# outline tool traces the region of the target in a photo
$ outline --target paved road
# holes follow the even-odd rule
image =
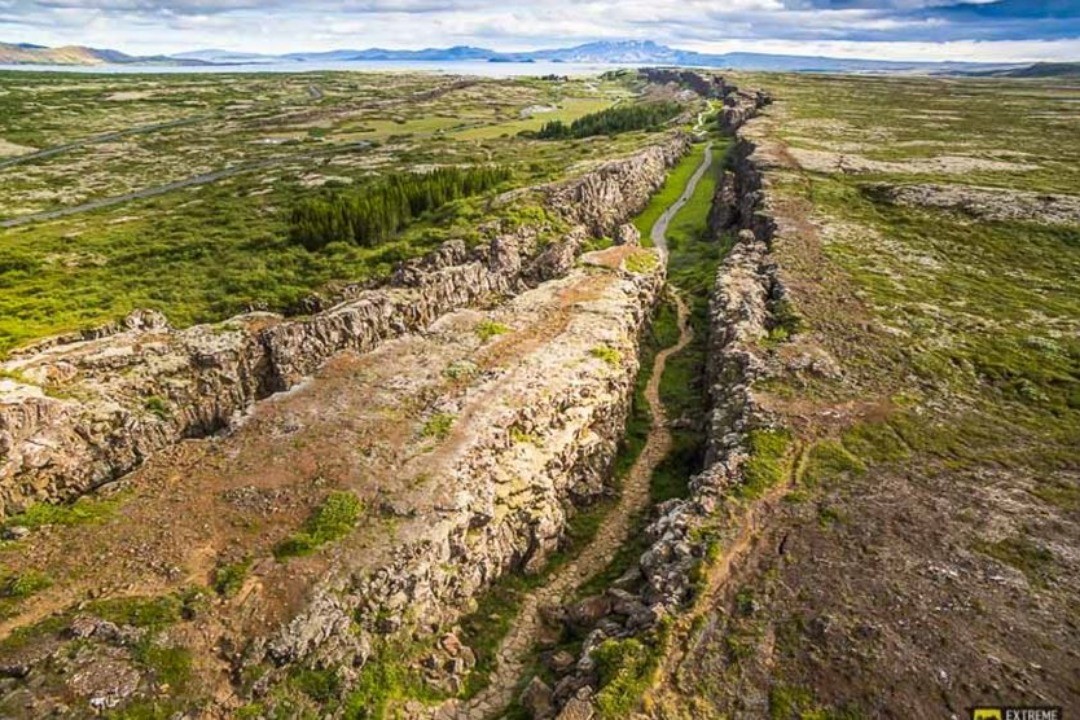
[[[0,220],[0,228],[9,228],[32,223],[56,219],[80,213],[104,208],[135,200],[157,196],[181,189],[210,183],[243,173],[267,168],[282,163],[312,159],[367,148],[372,144],[368,142],[357,142],[326,149],[316,152],[278,157],[243,164],[128,193],[72,206]]]
[[[88,145],[109,142],[133,135],[146,134],[199,123],[223,115],[219,113],[193,116],[165,122],[133,127],[92,136],[71,142],[0,160],[0,170],[19,164],[44,159]],[[317,86],[313,84],[307,87],[308,98],[314,102],[324,99],[324,92]]]
[[[706,147],[702,162],[687,184],[678,200],[670,206],[660,217],[653,226],[651,233],[651,239],[654,246],[666,257],[668,253],[666,234],[671,221],[688,201],[695,191],[701,179],[711,166],[713,158],[711,142]]]
[[[0,170],[19,164],[48,158],[62,153],[88,145],[112,141],[133,135],[150,133],[173,128],[199,123],[212,117],[211,115],[201,115],[162,123],[134,127],[92,136],[68,143],[0,160]]]

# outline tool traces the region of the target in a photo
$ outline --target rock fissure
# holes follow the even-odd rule
[[[0,516],[20,512],[35,502],[67,502],[134,469],[146,458],[184,438],[202,437],[230,426],[257,401],[293,387],[337,353],[347,350],[366,352],[401,334],[425,327],[447,312],[498,297],[510,296],[569,271],[587,236],[610,235],[645,203],[662,181],[667,167],[686,151],[688,139],[679,133],[628,158],[607,162],[574,179],[543,189],[544,204],[573,228],[562,239],[544,246],[540,241],[542,228],[531,227],[495,237],[488,245],[470,251],[461,241],[451,241],[426,257],[400,266],[388,287],[357,291],[352,298],[308,318],[287,320],[272,313],[249,313],[218,324],[174,330],[160,313],[136,310],[120,324],[81,336],[48,341],[15,353],[0,369]]]
[[[646,532],[650,544],[636,566],[603,594],[582,602],[599,608],[580,629],[586,638],[574,670],[561,679],[552,696],[559,718],[594,717],[599,693],[603,693],[594,653],[605,641],[647,637],[670,648],[678,639],[689,604],[699,595],[714,594],[735,561],[752,543],[757,523],[753,503],[745,513],[733,509],[731,497],[744,483],[752,429],[771,427],[769,415],[755,403],[751,385],[767,371],[759,342],[767,336],[778,304],[786,295],[768,255],[774,226],[768,211],[768,199],[752,143],[739,131],[770,99],[761,91],[743,91],[722,83],[724,103],[719,120],[722,131],[736,136],[734,171],[722,174],[710,216],[710,229],[716,234],[735,230],[735,241],[717,273],[709,304],[706,368],[710,412],[707,419],[705,471],[689,480],[689,497],[660,504]],[[714,565],[709,558],[713,542],[726,541],[721,560]],[[643,613],[620,614],[618,607],[642,609]],[[660,675],[668,659],[657,649]],[[768,503],[779,490],[772,489],[758,503]],[[580,609],[576,604],[563,610],[572,615]],[[708,578],[703,585],[697,578],[704,572]],[[664,618],[668,629],[657,633]]]

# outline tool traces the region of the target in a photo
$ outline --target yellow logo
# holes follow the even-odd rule
[[[977,708],[973,710],[972,720],[1002,720],[1003,714],[1000,708]]]

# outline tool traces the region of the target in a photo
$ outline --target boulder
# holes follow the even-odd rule
[[[533,677],[522,693],[519,699],[520,704],[529,714],[533,720],[550,720],[555,717],[555,708],[553,702],[553,690],[538,677]]]

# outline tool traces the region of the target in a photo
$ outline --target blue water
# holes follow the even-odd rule
[[[0,70],[7,71],[60,72],[90,74],[225,74],[248,73],[292,73],[338,71],[365,72],[406,71],[461,75],[475,75],[491,77],[541,76],[550,74],[570,76],[592,75],[625,66],[609,64],[590,64],[545,62],[521,63],[505,63],[481,61],[352,61],[348,62],[291,62],[236,65],[188,66],[181,67],[142,65],[71,66],[63,65],[0,65]]]

